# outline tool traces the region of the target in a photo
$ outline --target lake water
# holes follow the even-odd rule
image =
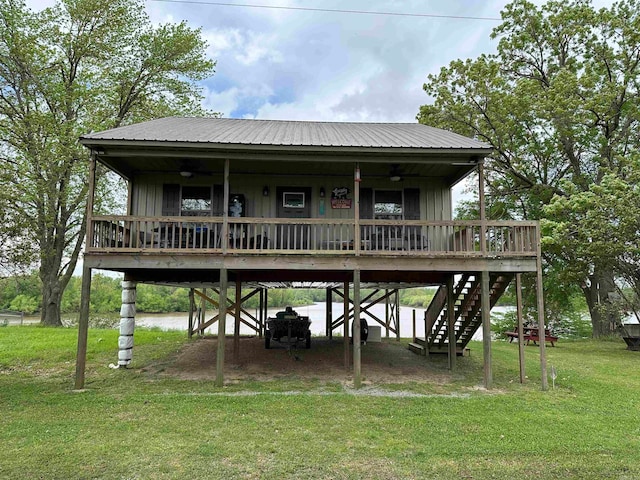
[[[188,330],[188,313],[154,314],[138,313],[135,324],[148,327],[157,327],[163,330]],[[417,308],[400,306],[400,335],[407,338],[412,336],[413,313],[415,309],[416,327],[416,335],[424,338],[424,308]],[[296,307],[295,309],[298,314],[304,316],[309,316],[312,322],[310,328],[312,335],[325,336],[325,315],[326,309],[324,301],[306,306]],[[373,305],[369,310],[379,318],[384,319],[385,313],[385,304]],[[343,303],[333,303],[332,308],[334,319],[341,315],[343,308]],[[233,334],[234,324],[233,318],[229,316],[226,323],[226,333],[229,335]],[[493,307],[492,314],[505,312],[513,309],[513,307]],[[241,324],[240,334],[252,334],[255,332],[245,325]],[[217,323],[205,331],[209,334],[218,334],[218,328]],[[267,316],[273,316],[284,308],[269,308]],[[369,325],[380,325],[367,315],[363,315]],[[473,340],[482,340],[482,332],[480,328],[474,336]],[[208,310],[206,316],[207,320],[217,313],[213,310]],[[257,317],[258,311],[248,311]],[[382,336],[385,337],[385,331],[382,327]],[[394,333],[389,333],[392,338]],[[337,329],[334,333],[338,333]]]

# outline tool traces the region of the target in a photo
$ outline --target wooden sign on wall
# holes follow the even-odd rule
[[[331,209],[350,209],[352,206],[352,199],[348,198],[351,190],[347,187],[334,187],[331,192]]]

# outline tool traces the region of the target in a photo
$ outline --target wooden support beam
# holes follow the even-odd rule
[[[264,311],[264,288],[260,288],[259,299],[259,316],[258,314],[259,322],[259,330],[258,332],[259,338],[263,338],[264,326],[265,322]]]
[[[264,295],[264,316],[263,331],[265,331],[267,326],[268,314],[268,288],[265,288]]]
[[[83,271],[81,293],[81,299],[79,319],[75,378],[75,389],[80,390],[84,388],[88,332],[89,311],[92,269],[87,267],[83,267]]]
[[[483,343],[484,365],[484,386],[488,389],[492,388],[493,382],[492,366],[491,341],[490,308],[490,296],[489,275],[489,271],[481,271],[481,309],[482,321]]]
[[[233,353],[234,363],[238,364],[240,357],[240,334],[241,312],[241,304],[242,300],[241,297],[241,281],[236,279],[235,286],[235,297],[236,301],[235,310],[234,337],[234,344]]]
[[[215,300],[206,294],[206,289],[203,289],[203,292],[198,291],[197,289],[193,292],[197,295],[202,299],[205,300],[210,303],[217,309],[219,308],[219,303]],[[215,288],[213,292],[216,292]]]
[[[226,269],[220,269],[220,299],[219,303],[220,307],[218,327],[218,339],[216,365],[216,375],[215,386],[222,387],[224,383],[224,377],[223,373],[224,367],[225,342],[226,328],[227,300],[228,274]]]
[[[390,334],[389,321],[390,323],[389,310],[389,301],[388,290],[385,290],[386,294],[385,299],[385,322],[386,338],[389,338]]]
[[[412,314],[412,341],[415,341],[416,337],[417,339],[416,322],[416,311],[417,310],[413,309]]]
[[[83,268],[83,274],[82,278],[80,311],[79,318],[77,348],[75,382],[75,389],[80,390],[84,388],[85,378],[86,358],[87,348],[91,282],[92,270],[85,261]],[[96,172],[96,159],[93,150],[90,155],[89,172],[89,186],[86,210],[87,222],[87,227],[85,237],[85,246],[89,246],[93,237],[93,208],[95,192]]]
[[[523,330],[524,332],[523,315],[522,291],[521,274],[518,273],[515,280],[517,312],[517,323],[518,339],[519,359],[520,383],[524,383],[526,377],[525,366],[524,339]]]
[[[260,289],[256,289],[241,298],[240,308],[239,308],[241,315],[243,314],[256,324],[253,325],[248,321],[241,317],[240,322],[259,333],[260,326],[259,321],[254,315],[247,310],[241,307],[242,304],[255,295],[258,294]],[[207,321],[200,324],[198,330],[202,333],[207,328],[214,324],[219,318],[219,313]],[[227,311],[235,316],[238,305],[235,301],[227,298]],[[205,300],[211,303],[219,309],[219,303],[214,300],[210,297],[197,291],[195,291],[203,300],[203,305]],[[219,291],[212,289],[217,293],[219,294]]]
[[[349,301],[349,282],[345,280],[344,284],[343,307],[343,333],[344,355],[344,365],[346,370],[349,370],[350,366],[349,339],[349,330],[348,323],[350,306]]]
[[[194,332],[193,315],[195,303],[194,288],[189,288],[189,306],[188,329],[188,338],[192,338],[193,332]]]
[[[400,339],[400,309],[399,290],[397,289],[396,288],[394,297],[395,307],[395,328],[396,338],[398,342]]]
[[[204,325],[206,316],[206,289],[207,288],[203,289],[203,296],[201,300],[200,315],[201,320],[200,321],[201,325],[202,325],[199,331],[199,336],[204,336],[204,332],[207,327]]]
[[[539,345],[541,373],[541,387],[543,391],[548,390],[547,364],[546,357],[546,343],[543,338],[544,333],[546,328],[545,325],[544,299],[542,271],[541,241],[540,228],[539,224],[536,233],[537,255],[536,263],[537,267],[536,278],[536,290],[538,317],[538,330],[540,337]]]
[[[447,279],[446,289],[447,287],[447,317],[448,339],[448,366],[451,371],[455,370],[457,354],[456,347],[455,320],[455,307],[454,284],[454,278],[451,274]]]
[[[354,295],[353,293],[354,305],[353,336],[353,353],[354,375],[354,388],[359,389],[361,386],[361,339],[360,316],[360,270],[355,269],[354,272],[354,278],[353,282],[354,288]]]
[[[328,287],[326,290],[325,306],[326,316],[326,335],[331,341],[332,337],[332,288]]]

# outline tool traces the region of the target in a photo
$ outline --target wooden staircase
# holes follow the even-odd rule
[[[454,286],[454,325],[457,355],[462,355],[467,345],[482,323],[481,306],[481,286],[480,275],[462,274],[459,280]],[[417,337],[407,347],[416,354],[448,354],[448,349],[447,292],[446,285],[442,285],[436,293],[425,314],[426,329],[428,333],[426,339]],[[513,274],[490,274],[490,308],[492,308],[506,289],[513,277]]]

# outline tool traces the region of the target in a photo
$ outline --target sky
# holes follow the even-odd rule
[[[392,122],[415,122],[420,106],[431,101],[422,88],[429,74],[434,74],[454,60],[474,58],[483,53],[495,53],[498,41],[490,39],[491,30],[499,24],[500,12],[509,1],[505,0],[225,0],[145,0],[147,13],[154,24],[185,21],[192,27],[200,28],[209,45],[207,54],[217,62],[216,74],[202,82],[205,107],[228,118],[335,121]],[[350,10],[415,15],[409,16],[309,11],[300,9]],[[55,0],[27,0],[27,5],[36,10],[53,4]],[[611,5],[609,0],[594,0],[596,6]],[[271,6],[280,8],[256,8],[247,5]],[[540,5],[544,0],[533,0]]]
[[[153,22],[174,22],[185,20],[192,26],[202,27],[204,37],[209,41],[209,55],[217,61],[217,73],[204,84],[206,97],[205,106],[230,118],[335,121],[394,122],[414,122],[420,106],[429,100],[422,87],[429,73],[434,73],[454,59],[472,57],[495,50],[497,42],[489,40],[489,33],[499,22],[492,20],[475,20],[290,10],[147,1],[147,10]],[[230,0],[236,3],[285,7],[335,9],[401,13],[486,17],[498,18],[504,1],[453,0],[449,1],[399,0],[342,1],[326,0],[264,0],[246,1]]]
[[[215,75],[203,82],[206,108],[221,113],[228,118],[384,122],[414,122],[420,106],[430,100],[421,88],[428,74],[437,72],[452,60],[471,58],[495,51],[497,41],[488,39],[491,29],[500,23],[495,20],[463,19],[414,16],[381,15],[257,8],[207,4],[214,3],[265,5],[281,7],[336,9],[430,15],[500,18],[500,11],[507,2],[503,0],[430,0],[228,0],[221,2],[198,0],[189,3],[185,0],[146,0],[146,10],[154,24],[185,21],[192,27],[199,27],[209,44],[208,55],[217,62]],[[34,10],[53,4],[53,0],[28,0],[27,4]]]

